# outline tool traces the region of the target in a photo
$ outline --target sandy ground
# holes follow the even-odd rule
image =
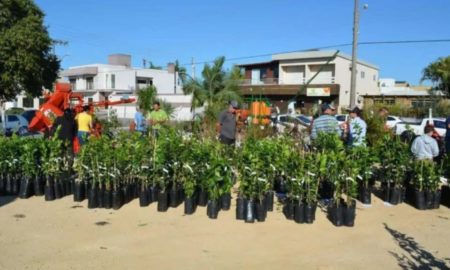
[[[43,197],[34,197],[24,200],[3,196],[0,201],[0,269],[222,269],[407,269],[427,265],[428,269],[447,269],[450,265],[450,209],[444,206],[437,210],[419,211],[406,204],[393,207],[386,206],[378,198],[373,198],[372,207],[368,208],[358,205],[355,228],[334,227],[319,208],[313,225],[297,224],[284,218],[280,208],[268,214],[267,222],[250,224],[235,220],[235,210],[221,211],[217,220],[210,220],[206,215],[206,208],[199,207],[193,216],[183,215],[183,204],[164,213],[156,212],[156,204],[141,209],[137,199],[117,211],[103,209],[87,210],[87,201],[76,203],[69,197],[46,203]]]

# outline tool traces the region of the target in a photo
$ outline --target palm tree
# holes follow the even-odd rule
[[[185,67],[180,65],[178,60],[176,60],[175,63],[175,72],[178,72],[178,75],[181,80],[182,84],[184,85],[186,81],[187,77],[187,71]]]
[[[436,61],[428,65],[423,71],[423,75],[421,81],[430,80],[435,86],[435,90],[441,90],[448,96],[450,96],[450,55],[444,58],[440,58]]]
[[[240,101],[241,97],[239,91],[239,82],[242,78],[239,68],[235,67],[229,72],[224,71],[223,66],[225,59],[224,57],[217,57],[212,65],[205,64],[202,73],[203,80],[190,78],[184,85],[183,90],[185,94],[192,94],[193,96],[191,110],[193,110],[197,107],[207,104],[205,112],[208,119],[214,122],[219,111],[223,108],[225,104],[232,100]]]

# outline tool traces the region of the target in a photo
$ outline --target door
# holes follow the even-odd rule
[[[260,70],[258,69],[252,69],[251,82],[252,86],[254,84],[261,84],[260,75]]]

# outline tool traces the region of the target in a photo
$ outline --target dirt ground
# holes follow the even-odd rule
[[[285,219],[279,206],[274,212],[269,212],[266,222],[250,224],[235,220],[234,204],[230,211],[221,211],[217,220],[210,220],[206,215],[206,208],[200,206],[194,216],[183,215],[183,204],[164,213],[157,212],[155,203],[145,208],[141,208],[137,199],[117,211],[103,209],[87,210],[87,202],[74,203],[71,196],[51,202],[45,202],[43,197],[34,197],[24,200],[7,197],[0,197],[0,269],[214,269],[410,269],[421,266],[428,266],[423,269],[450,269],[450,209],[444,206],[437,210],[419,211],[406,204],[391,207],[374,197],[371,208],[358,204],[355,228],[334,227],[326,217],[326,213],[318,209],[316,220],[313,225],[299,224]]]

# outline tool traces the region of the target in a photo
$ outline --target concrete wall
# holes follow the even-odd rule
[[[368,66],[360,64],[357,64],[356,96],[355,101],[358,106],[363,106],[363,100],[362,96],[367,95],[375,95],[380,93],[378,86],[378,82],[379,74],[378,70]],[[339,103],[341,107],[348,107],[350,104],[350,97],[351,75],[351,61],[345,58],[337,57],[335,60],[336,65],[335,74],[335,83],[340,85]],[[364,78],[361,78],[361,72],[364,72]]]

